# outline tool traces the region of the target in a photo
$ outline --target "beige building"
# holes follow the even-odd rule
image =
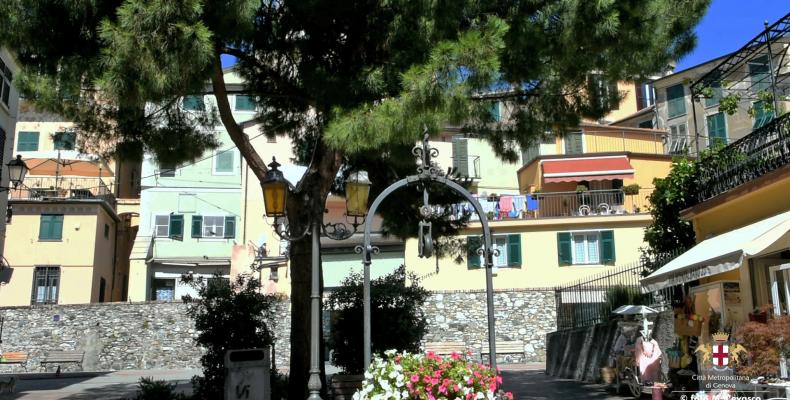
[[[14,57],[7,49],[0,47],[0,171],[0,187],[9,187],[9,177],[6,165],[14,156],[13,152],[15,127],[18,113],[18,91],[12,83],[14,75],[18,70]],[[4,266],[3,257],[3,251],[6,234],[6,217],[8,202],[6,193],[0,193],[0,271]],[[0,285],[4,284],[3,279],[0,275]]]

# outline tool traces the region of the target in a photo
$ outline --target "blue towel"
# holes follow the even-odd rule
[[[526,199],[527,206],[527,210],[529,211],[533,211],[538,210],[538,205],[539,203],[537,199],[530,195],[531,196],[527,196],[527,201]]]

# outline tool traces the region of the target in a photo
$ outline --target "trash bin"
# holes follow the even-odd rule
[[[270,400],[271,396],[270,371],[270,348],[259,348],[257,349],[248,349],[228,350],[225,355],[226,378],[225,383],[225,400]]]

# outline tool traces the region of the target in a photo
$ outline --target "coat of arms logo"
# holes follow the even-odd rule
[[[700,354],[701,360],[701,364],[705,367],[710,368],[712,366],[717,369],[723,369],[736,366],[742,361],[747,352],[746,348],[739,344],[728,344],[729,334],[722,332],[718,332],[711,335],[716,344],[702,344],[698,346],[695,352]]]

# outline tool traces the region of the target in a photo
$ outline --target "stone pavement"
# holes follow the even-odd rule
[[[190,378],[201,371],[194,369],[182,370],[129,370],[101,373],[65,373],[60,377],[56,377],[52,374],[25,374],[25,378],[18,381],[15,393],[10,395],[0,395],[0,400],[12,399],[35,400],[74,400],[103,399],[112,400],[133,397],[137,389],[137,383],[141,377],[153,377],[159,380],[165,380],[178,385],[178,389],[186,393],[191,393]],[[585,399],[606,400],[625,399],[605,391],[605,385],[579,383],[572,380],[554,378],[546,375],[542,364],[520,364],[518,365],[503,365],[503,389],[514,393],[515,399],[542,400],[580,400]]]
[[[521,400],[525,399],[532,400],[584,400],[588,399],[605,400],[626,399],[606,391],[606,385],[582,383],[572,380],[556,378],[546,375],[543,364],[527,364],[525,365],[502,366],[503,390],[513,392],[515,399]]]
[[[72,400],[105,399],[111,400],[133,397],[137,390],[138,382],[141,377],[153,377],[158,380],[165,380],[171,383],[176,383],[179,390],[186,393],[191,393],[191,385],[190,378],[202,371],[195,369],[182,369],[180,370],[125,370],[112,372],[66,373],[57,378],[52,374],[22,374],[24,379],[18,380],[13,394],[0,395],[0,399],[47,400]]]

